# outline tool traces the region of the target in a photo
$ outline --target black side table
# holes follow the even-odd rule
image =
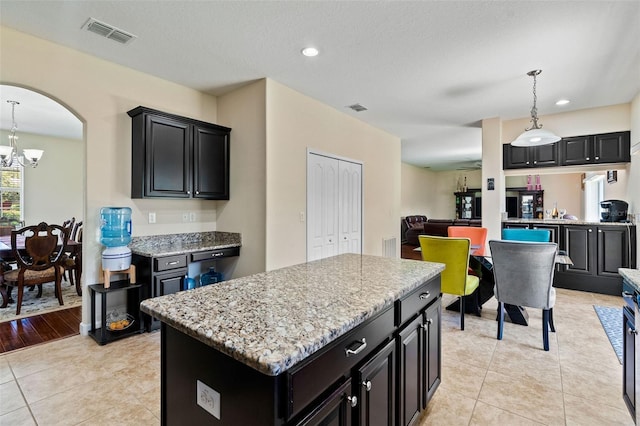
[[[89,285],[91,306],[91,327],[89,334],[98,344],[102,345],[134,334],[138,334],[144,331],[143,324],[140,313],[139,306],[141,299],[142,284],[130,284],[129,280],[118,280],[110,283],[110,287],[105,289],[103,284],[97,284]],[[121,330],[111,330],[107,328],[107,295],[122,291],[126,292],[127,305],[126,309],[126,313],[133,317],[133,322],[128,328]],[[101,327],[96,329],[95,313],[96,303],[96,293],[99,293],[101,298]]]

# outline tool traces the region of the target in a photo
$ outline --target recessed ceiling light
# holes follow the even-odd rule
[[[302,49],[301,53],[305,56],[309,57],[313,57],[317,56],[319,52],[318,49],[317,49],[313,47],[307,47],[303,49]]]
[[[556,102],[556,105],[561,106],[565,105],[571,102],[567,99],[561,99]]]

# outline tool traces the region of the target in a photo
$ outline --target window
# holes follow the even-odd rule
[[[585,221],[600,222],[600,203],[603,199],[604,193],[604,175],[594,174],[588,174],[583,181],[584,185],[584,203]]]
[[[11,167],[2,167],[0,173],[1,177],[0,182],[0,221],[12,224],[18,224],[24,220],[24,193],[23,189],[24,185],[23,173],[24,169],[18,162],[15,161]]]

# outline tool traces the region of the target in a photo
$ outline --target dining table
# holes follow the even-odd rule
[[[82,294],[80,279],[82,271],[82,263],[81,259],[82,249],[82,242],[78,242],[70,239],[63,248],[61,242],[57,248],[64,250],[71,257],[75,259],[77,263],[77,267],[75,271],[75,284],[78,295]],[[0,237],[0,262],[6,262],[10,263],[16,261],[11,239],[11,235],[4,235]],[[10,287],[8,292],[3,283],[0,280],[0,308],[4,308],[12,301]],[[16,241],[18,250],[25,250],[25,237],[18,234]]]

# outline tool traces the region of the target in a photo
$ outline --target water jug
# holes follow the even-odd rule
[[[107,247],[111,247],[126,246],[131,240],[131,208],[125,207],[103,207],[100,212],[101,216],[101,237],[100,242]]]
[[[201,274],[200,279],[201,285],[203,286],[211,284],[215,284],[220,282],[223,281],[223,277],[222,273],[218,272],[215,271],[214,267],[210,267],[208,272]]]

